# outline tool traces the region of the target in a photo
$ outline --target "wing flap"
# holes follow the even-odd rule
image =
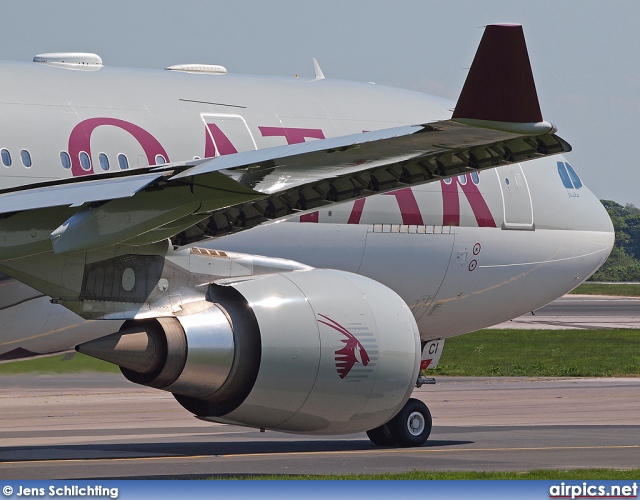
[[[570,151],[571,146],[555,134],[523,135],[479,128],[450,121],[428,124],[407,135],[384,139],[377,143],[362,142],[343,150],[319,150],[307,155],[280,157],[261,164],[254,164],[216,171],[231,176],[239,183],[265,195],[260,199],[210,211],[211,221],[199,236],[222,234],[251,227],[263,222],[296,212],[312,210],[333,203],[439,180],[451,176]],[[200,180],[196,176],[193,181],[196,185]]]
[[[0,194],[0,212],[4,214],[26,210],[63,206],[78,207],[86,203],[92,203],[121,198],[131,197],[161,177],[163,177],[163,173],[143,173],[139,175],[122,177],[102,178],[95,176],[86,182],[68,183],[50,183],[44,186],[7,192]]]

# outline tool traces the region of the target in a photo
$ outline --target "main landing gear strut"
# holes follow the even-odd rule
[[[432,418],[428,407],[421,401],[414,398],[410,398],[400,412],[388,422],[378,427],[367,432],[369,439],[375,444],[381,446],[388,446],[397,445],[401,447],[414,447],[421,446],[428,438],[430,434],[432,426]]]

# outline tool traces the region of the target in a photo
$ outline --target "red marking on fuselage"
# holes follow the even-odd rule
[[[142,128],[132,123],[120,119],[103,117],[98,117],[85,120],[77,124],[72,131],[69,138],[68,148],[72,166],[71,170],[73,176],[79,176],[88,175],[94,173],[93,165],[89,170],[84,170],[81,165],[79,157],[80,152],[85,151],[91,159],[91,135],[96,128],[103,125],[114,126],[127,132],[133,136],[143,149],[150,165],[155,164],[155,159],[156,155],[161,155],[169,162],[169,156],[160,143],[148,132]]]
[[[477,185],[473,183],[470,175],[466,174],[467,182],[463,185],[456,176],[447,184],[443,179],[441,183],[443,206],[443,218],[442,225],[460,226],[460,203],[458,187],[459,184],[470,205],[479,227],[496,227],[496,223],[484,198]],[[403,224],[410,225],[423,225],[424,221],[412,188],[404,188],[399,190],[383,194],[395,196],[398,203]],[[364,208],[366,198],[355,201],[348,220],[348,224],[356,224],[360,223]]]
[[[466,183],[462,185],[457,176],[452,178],[450,184],[441,179],[442,198],[443,200],[443,226],[460,226],[460,204],[458,186],[460,186],[470,205],[479,227],[496,227],[495,221],[484,198],[480,192],[478,186],[472,182],[470,174],[465,174],[466,179]]]
[[[72,175],[79,176],[94,173],[94,169],[84,170],[80,165],[79,152],[84,151],[91,157],[90,139],[93,132],[97,127],[105,125],[117,127],[131,134],[142,147],[150,165],[154,164],[156,155],[160,154],[169,162],[168,155],[160,143],[148,132],[135,124],[115,118],[100,117],[84,120],[75,126],[69,137],[69,152],[72,164]],[[466,183],[461,183],[458,177],[452,177],[450,184],[442,180],[441,185],[443,201],[443,225],[460,226],[460,204],[458,186],[460,186],[470,205],[479,227],[496,227],[495,221],[477,185],[473,183],[470,174],[466,174]],[[396,197],[404,225],[424,225],[415,195],[410,187],[384,194]],[[206,124],[205,145],[205,157],[237,153],[237,150],[229,139],[216,124]],[[288,144],[302,143],[307,138],[324,139],[322,129],[287,128],[281,127],[259,127],[263,136],[281,136],[286,138]],[[348,220],[348,224],[356,224],[360,222],[366,199],[360,199],[355,202]],[[302,222],[317,222],[318,213],[301,217]]]
[[[399,206],[402,218],[402,223],[406,225],[423,225],[423,219],[421,214],[414,194],[411,188],[405,188],[385,194],[395,196]]]
[[[419,225],[423,225],[423,220],[414,194],[411,188],[404,188],[399,190],[387,193],[383,193],[383,195],[389,195],[395,197],[399,207],[402,219],[402,223],[408,225],[412,224]],[[366,199],[364,198],[355,202],[348,220],[348,224],[359,224],[363,212]]]
[[[209,158],[221,155],[233,154],[238,152],[229,139],[216,124],[207,123],[205,133],[205,157]]]
[[[101,117],[87,119],[77,124],[73,129],[69,137],[68,149],[71,160],[71,170],[73,177],[94,174],[93,161],[88,171],[82,168],[79,156],[80,152],[85,151],[91,159],[91,135],[96,128],[104,125],[116,127],[127,132],[135,138],[144,151],[149,165],[155,164],[155,157],[160,154],[169,162],[169,156],[157,139],[143,128],[130,122],[115,118]],[[237,153],[238,151],[229,138],[216,124],[207,123],[205,130],[205,158]],[[306,138],[325,139],[322,129],[275,127],[258,127],[263,137],[284,137],[289,145],[305,142]]]
[[[297,128],[277,127],[268,127],[258,126],[259,129],[263,137],[285,137],[288,145],[301,143],[305,142],[306,138],[325,139],[324,132],[320,129]]]
[[[355,201],[353,208],[348,220],[348,224],[359,224],[361,218],[365,203],[366,199],[362,198]]]
[[[403,224],[412,225],[423,225],[424,223],[414,194],[411,188],[404,188],[399,190],[382,194],[395,197],[399,207]],[[348,224],[359,224],[363,212],[366,199],[364,198],[355,202],[348,220]]]
[[[363,366],[367,366],[370,361],[368,354],[360,341],[343,326],[338,323],[327,316],[319,314],[324,320],[318,319],[319,322],[337,331],[347,338],[341,340],[345,345],[340,349],[335,351],[335,362],[337,371],[341,379],[344,379],[352,369],[356,362],[360,362]]]
[[[320,212],[316,211],[311,213],[305,214],[300,216],[300,222],[304,222],[317,223],[319,222],[319,213]]]

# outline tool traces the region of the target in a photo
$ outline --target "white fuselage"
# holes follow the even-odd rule
[[[350,223],[356,203],[351,202],[318,211],[318,223],[298,221],[305,216],[270,224],[210,242],[216,248],[246,252],[253,248],[266,255],[285,257],[318,267],[334,267],[362,274],[384,283],[399,293],[413,310],[423,339],[448,337],[492,325],[538,308],[572,289],[592,274],[608,256],[613,240],[610,220],[593,194],[585,187],[566,189],[558,174],[558,162],[565,163],[565,158],[555,157],[497,169],[454,179],[450,186],[443,181],[414,188],[410,191],[366,198],[358,224]],[[459,225],[452,224],[459,217]]]
[[[610,219],[598,200],[579,180],[563,156],[558,156],[452,178],[305,212],[234,234],[225,232],[228,221],[215,221],[219,234],[198,246],[292,259],[312,266],[342,269],[369,276],[395,290],[413,310],[423,341],[456,335],[501,322],[541,306],[567,292],[595,272],[611,252],[614,236]],[[422,94],[374,85],[349,82],[108,69],[74,70],[42,64],[1,64],[0,121],[0,189],[49,180],[223,154],[450,118],[452,102]],[[0,321],[5,326],[0,342],[0,355],[20,349],[36,354],[66,350],[81,342],[118,330],[116,322],[86,322],[24,285],[7,279],[0,281]]]

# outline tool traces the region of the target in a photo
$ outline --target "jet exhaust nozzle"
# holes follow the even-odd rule
[[[142,374],[148,374],[158,370],[164,363],[166,356],[166,341],[156,334],[151,328],[147,328],[143,325],[136,325],[113,334],[76,346],[76,351],[107,362],[115,364],[123,368]]]
[[[204,399],[211,397],[222,387],[230,374],[234,359],[235,347],[233,332],[229,319],[223,311],[212,303],[206,302],[207,307],[198,313],[179,317],[165,317],[143,320],[132,320],[125,322],[119,332],[76,346],[77,351],[119,366],[124,376],[132,382],[164,390],[181,395]]]

